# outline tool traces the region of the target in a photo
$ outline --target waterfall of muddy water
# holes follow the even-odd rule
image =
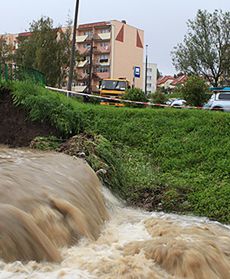
[[[95,241],[99,236],[102,225],[108,218],[99,180],[94,172],[86,163],[79,159],[75,159],[67,155],[56,153],[36,153],[21,151],[12,151],[8,149],[0,149],[0,257],[7,262],[11,262],[17,260],[27,261],[32,260],[40,261],[45,260],[59,262],[61,261],[61,256],[58,248],[75,244],[83,236]]]
[[[181,278],[198,279],[230,279],[230,227],[204,219],[158,213],[150,213],[126,207],[107,190],[103,189],[106,205],[110,218],[100,232],[101,225],[107,217],[102,198],[96,190],[93,192],[90,186],[87,186],[87,194],[94,197],[85,197],[86,193],[79,185],[84,182],[85,172],[87,172],[87,179],[91,179],[94,185],[96,179],[89,169],[80,163],[81,173],[68,170],[68,161],[73,159],[52,154],[47,155],[26,153],[17,150],[14,156],[11,150],[1,154],[1,181],[11,186],[10,181],[21,185],[22,180],[33,187],[43,181],[45,186],[36,187],[32,193],[38,197],[35,202],[38,206],[34,209],[33,204],[26,202],[26,197],[22,200],[27,204],[20,207],[15,201],[12,205],[22,211],[16,214],[11,207],[1,208],[0,220],[1,228],[16,226],[13,231],[8,229],[6,236],[12,237],[11,242],[6,239],[8,252],[16,251],[14,235],[18,229],[17,233],[21,234],[20,242],[24,243],[24,236],[27,220],[24,214],[29,214],[37,227],[44,225],[42,230],[48,237],[53,247],[49,251],[68,242],[73,244],[70,248],[66,247],[59,249],[62,260],[58,263],[38,262],[32,261],[25,263],[19,261],[8,263],[0,260],[0,279],[18,279],[31,278],[36,279],[55,278],[70,279],[74,278],[87,279],[94,279],[98,278],[107,279],[163,279]],[[45,164],[47,173],[50,173],[50,180],[45,179],[45,173],[42,178],[33,177],[32,182],[28,172],[23,180],[20,175],[25,174],[25,170],[15,178],[10,162],[14,165],[25,165],[35,172],[41,170],[40,163]],[[63,175],[66,185],[78,182],[83,201],[87,204],[72,197],[75,188],[67,186],[63,191],[60,185],[55,192],[47,183],[53,180],[57,183]],[[35,240],[29,235],[26,240],[30,241],[37,241],[36,249],[41,249],[43,254],[47,244],[41,245],[40,240]],[[76,218],[72,217],[72,206],[77,209]],[[19,190],[14,193],[14,200],[22,194]],[[81,230],[76,228],[76,223],[80,218]],[[87,236],[82,238],[76,244],[72,241],[82,236]],[[50,222],[54,227],[53,232],[48,229]],[[62,165],[61,169],[56,170],[56,164]],[[6,179],[2,181],[2,171]],[[53,233],[55,243],[50,236]],[[77,230],[76,236],[70,237]],[[15,221],[7,221],[7,215],[10,219]],[[31,233],[31,226],[27,232]],[[2,250],[4,241],[0,246]],[[0,194],[8,196],[4,192]],[[22,252],[25,247],[21,246]],[[56,175],[61,177],[55,179]]]

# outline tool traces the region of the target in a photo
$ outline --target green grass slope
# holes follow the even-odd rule
[[[81,132],[92,132],[103,136],[111,141],[116,155],[116,159],[119,164],[119,175],[123,184],[123,195],[131,204],[142,205],[146,208],[204,216],[226,223],[230,223],[230,114],[226,113],[195,110],[165,109],[139,109],[102,107],[98,105],[84,104],[72,99],[36,86],[28,82],[18,82],[11,85],[15,105],[23,106],[31,119],[41,122],[46,121],[58,129],[61,137],[66,138]]]

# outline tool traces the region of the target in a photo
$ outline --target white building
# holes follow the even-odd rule
[[[148,63],[147,68],[147,94],[154,93],[156,91],[157,87],[157,64],[153,63]],[[144,69],[143,78],[143,89],[145,92],[145,72],[146,66],[145,62],[143,68]]]

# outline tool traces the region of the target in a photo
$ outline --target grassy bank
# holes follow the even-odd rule
[[[116,164],[119,164],[119,180],[123,185],[123,197],[132,204],[140,205],[150,210],[155,209],[170,212],[177,212],[193,214],[204,216],[230,224],[230,114],[217,112],[169,109],[148,109],[114,108],[80,103],[76,100],[70,99],[29,83],[24,82],[11,85],[15,104],[24,107],[32,121],[47,122],[58,129],[61,137],[66,138],[81,132],[91,132],[102,135],[112,143],[113,151],[116,157]]]

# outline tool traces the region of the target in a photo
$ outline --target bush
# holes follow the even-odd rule
[[[165,95],[162,91],[158,89],[156,92],[151,94],[150,97],[151,101],[155,104],[163,104],[167,101],[167,97]]]
[[[142,90],[138,88],[131,88],[130,90],[129,88],[123,96],[122,99],[127,100],[141,102],[147,102],[148,100],[143,91],[144,90]],[[141,105],[134,104],[130,104],[126,103],[127,106],[138,107]]]
[[[185,84],[181,89],[182,94],[184,99],[186,100],[189,105],[197,106],[201,106],[206,102],[208,98],[208,93],[207,95],[208,89],[208,87],[203,79],[196,76],[193,76],[189,77]]]

